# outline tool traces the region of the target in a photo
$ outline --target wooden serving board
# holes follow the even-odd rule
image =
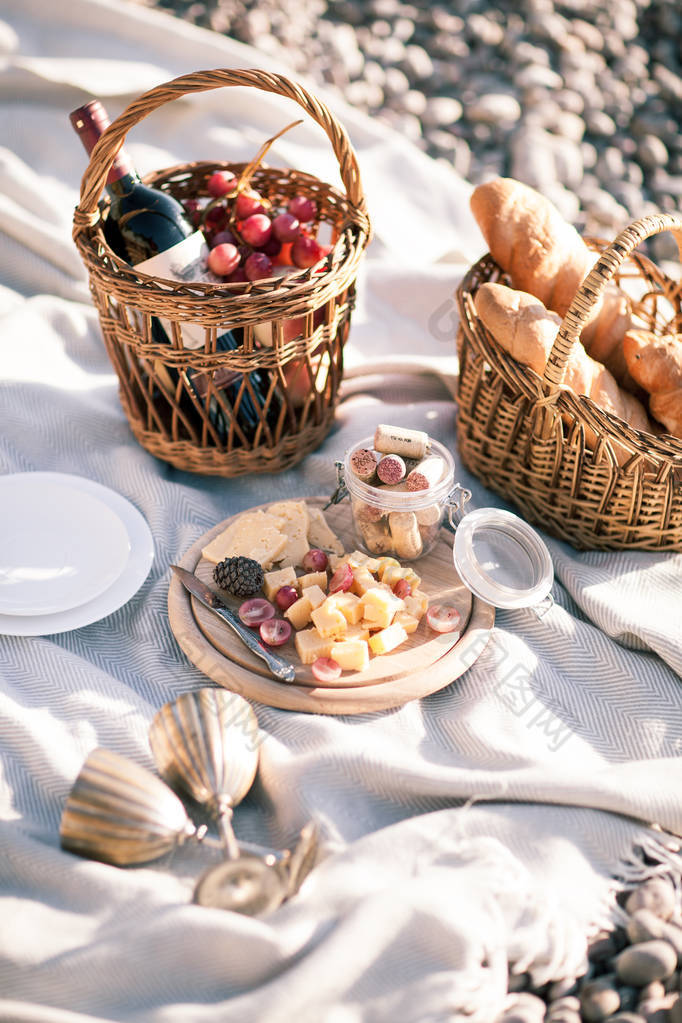
[[[458,639],[458,633],[439,634],[430,629],[423,618],[417,630],[394,652],[381,656],[371,657],[369,666],[361,672],[344,672],[340,679],[328,685],[333,688],[371,685],[404,677],[433,663],[454,647]],[[451,538],[449,544],[445,533],[429,554],[414,564],[414,571],[423,579],[419,587],[428,594],[430,603],[446,602],[455,606],[460,613],[463,632],[470,618],[473,600],[472,594],[459,579],[453,567]],[[193,612],[200,629],[215,649],[235,663],[267,678],[272,677],[265,663],[248,649],[233,631],[195,598],[191,598]],[[351,512],[348,504],[331,506],[325,513],[326,520],[349,552],[357,548],[349,529]],[[296,667],[296,683],[316,688],[321,686],[314,676],[310,665],[302,664],[297,654],[292,633],[291,639],[276,650]],[[200,558],[194,573],[220,596],[236,612],[242,602],[218,589],[213,581],[214,564]],[[239,516],[235,516],[219,524],[217,534]],[[320,506],[327,502],[317,499],[307,499],[307,504]]]
[[[452,536],[444,529],[432,551],[413,565],[422,580],[421,587],[428,595],[431,603],[446,601],[456,605],[462,617],[462,633],[438,634],[429,629],[425,620],[399,649],[390,654],[371,658],[369,667],[364,672],[344,672],[339,681],[330,686],[322,686],[314,679],[310,666],[301,664],[292,640],[276,649],[296,667],[296,683],[283,683],[272,678],[264,664],[244,646],[231,629],[187,593],[175,576],[170,581],[168,604],[170,625],[180,646],[194,664],[216,682],[243,695],[275,707],[332,714],[358,713],[392,707],[435,691],[465,672],[484,647],[494,622],[494,608],[475,598],[460,580],[452,562]],[[213,565],[203,560],[200,551],[233,520],[229,519],[215,526],[197,541],[180,562],[180,566],[194,572],[215,590],[212,578]],[[343,503],[324,511],[331,528],[337,533],[349,552],[355,549],[349,504]],[[307,504],[325,505],[325,498],[306,498]],[[229,597],[226,602],[237,609],[240,601]]]

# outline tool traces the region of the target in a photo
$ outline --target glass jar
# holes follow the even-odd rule
[[[440,478],[427,489],[411,492],[404,489],[402,485],[374,485],[361,481],[351,468],[351,457],[360,449],[373,450],[374,437],[369,437],[360,441],[346,452],[343,463],[338,463],[340,472],[340,484],[345,487],[350,497],[355,540],[358,548],[373,556],[385,555],[394,557],[403,562],[414,561],[430,552],[437,539],[446,513],[452,506],[454,483],[454,461],[449,451],[437,441],[431,439],[429,456],[440,456],[445,467]]]

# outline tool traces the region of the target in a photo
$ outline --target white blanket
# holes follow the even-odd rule
[[[254,706],[265,739],[257,785],[234,815],[238,837],[284,847],[311,817],[322,827],[324,857],[296,897],[268,917],[254,919],[190,904],[192,880],[211,858],[203,848],[128,871],[78,858],[59,849],[58,830],[63,805],[87,753],[99,745],[152,767],[147,731],[155,710],[178,694],[210,684],[179,650],[166,620],[169,567],[217,520],[273,497],[332,493],[335,458],[378,422],[400,421],[426,430],[454,449],[454,290],[464,269],[485,249],[466,202],[471,187],[395,135],[327,96],[356,147],[376,236],[363,266],[347,354],[347,379],[335,426],[320,448],[289,473],[228,481],[178,472],[140,449],[124,418],[70,227],[86,157],[68,122],[68,112],[94,95],[102,98],[113,116],[146,88],[199,68],[264,66],[286,72],[245,46],[119,0],[4,0],[0,8],[0,473],[42,470],[80,474],[116,490],[137,505],[151,526],[156,550],[151,574],[134,598],[106,619],[75,631],[42,638],[0,637],[0,1019],[35,1023],[239,1021],[334,1023],[467,1019],[490,1023],[504,1004],[508,968],[531,971],[539,982],[579,971],[589,930],[612,917],[617,886],[647,875],[642,851],[676,872],[680,862],[672,835],[682,835],[681,555],[580,552],[547,537],[556,572],[554,608],[540,619],[530,610],[498,612],[492,639],[473,667],[447,689],[394,711],[349,717],[313,716]],[[260,144],[293,117],[287,101],[248,90],[219,90],[165,106],[131,133],[127,146],[141,172],[191,159],[250,159]],[[268,161],[302,168],[337,184],[338,170],[323,132],[307,123],[278,141]],[[504,504],[459,468],[476,507]]]

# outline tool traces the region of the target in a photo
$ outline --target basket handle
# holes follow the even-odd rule
[[[676,239],[682,259],[682,217],[674,214],[653,214],[639,219],[623,230],[601,254],[576,293],[559,329],[549,356],[543,377],[546,392],[550,398],[557,396],[567,360],[574,345],[578,343],[581,332],[606,285],[619,267],[643,240],[669,229]]]
[[[98,201],[104,189],[109,171],[128,131],[146,116],[164,104],[187,94],[234,86],[252,87],[289,98],[298,103],[311,118],[323,128],[329,139],[340,167],[340,174],[348,199],[357,212],[356,222],[369,235],[369,223],[356,155],[345,130],[325,104],[315,98],[302,86],[282,76],[255,69],[217,69],[191,73],[181,76],[148,91],[129,104],[102,134],[92,151],[90,161],[82,178],[79,203],[74,214],[74,236],[97,223],[99,216]]]

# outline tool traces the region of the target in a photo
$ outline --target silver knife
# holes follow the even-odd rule
[[[171,565],[170,567],[188,591],[206,607],[233,629],[251,651],[264,660],[274,677],[281,681],[295,682],[295,669],[292,664],[268,649],[257,639],[253,631],[242,623],[237,614],[224,604],[220,597],[195,575],[179,566]]]

